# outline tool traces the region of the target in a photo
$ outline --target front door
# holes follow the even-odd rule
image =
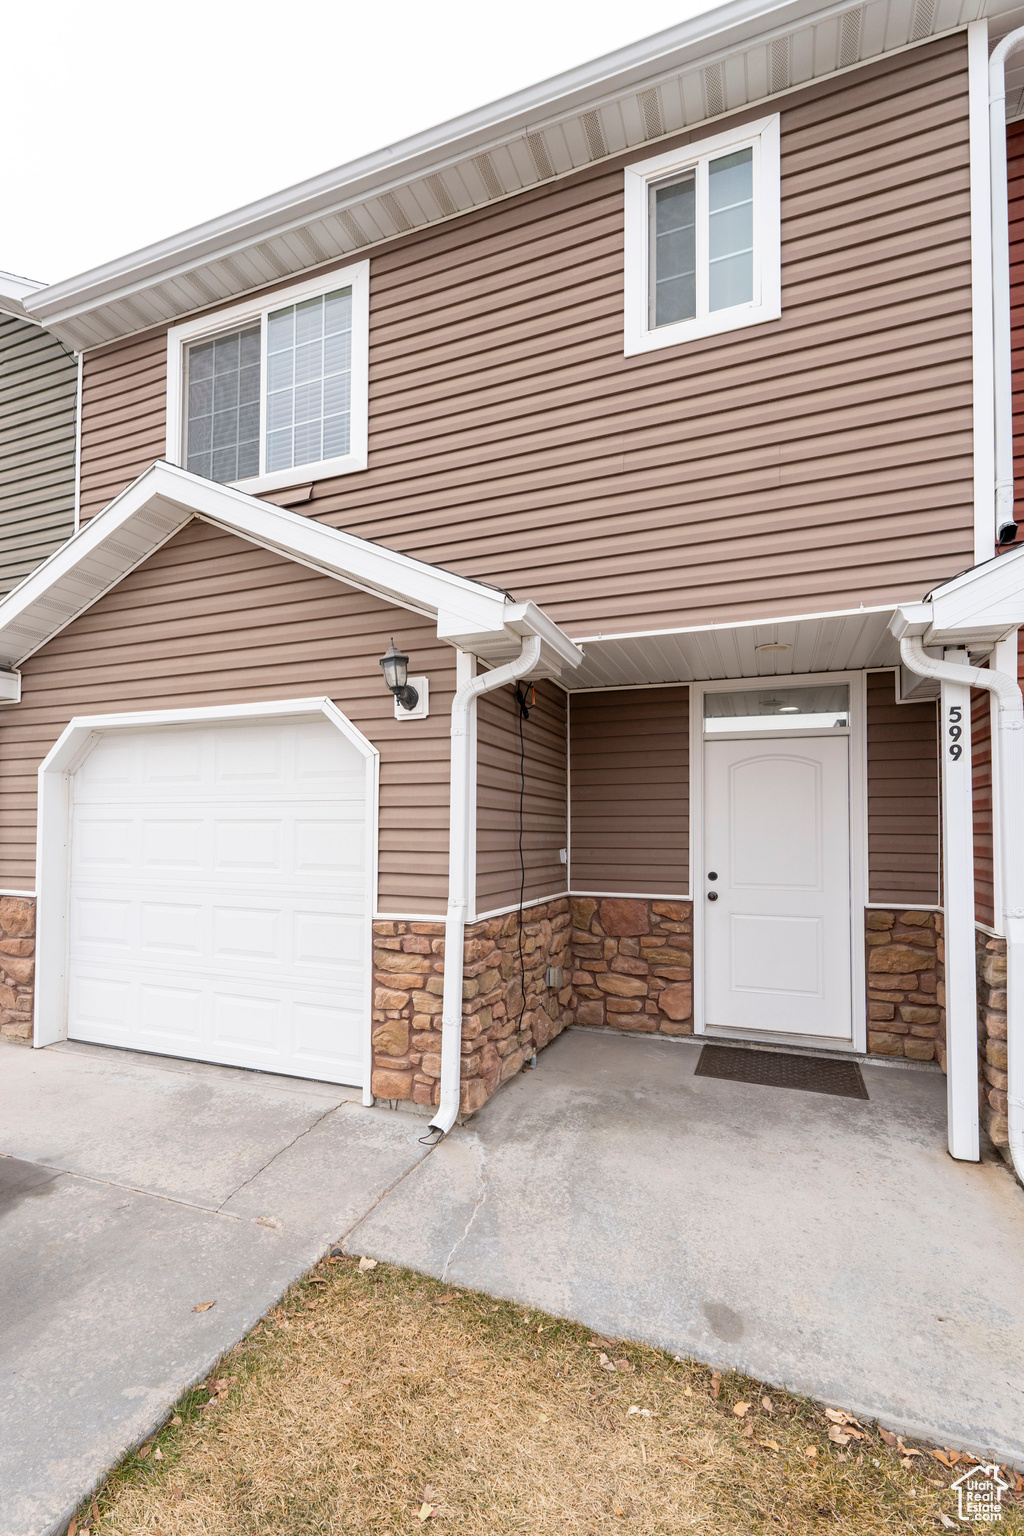
[[[700,887],[705,923],[706,1029],[851,1039],[851,943],[848,737],[842,736],[710,741],[705,742],[705,867]]]

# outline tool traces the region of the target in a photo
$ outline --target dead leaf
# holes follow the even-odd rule
[[[76,1518],[72,1517],[69,1523],[67,1536],[76,1536],[78,1528],[78,1523]]]
[[[423,1490],[420,1502],[437,1503],[440,1497],[438,1491],[430,1485],[426,1485]]]
[[[182,1500],[184,1497],[184,1490],[179,1487],[173,1487],[170,1491],[170,1495],[173,1500],[178,1501]]]
[[[805,1448],[805,1456],[810,1459],[815,1459],[819,1453],[815,1446],[809,1446]]]
[[[690,1386],[686,1386],[683,1390],[683,1395],[687,1397],[693,1397],[693,1391]]]
[[[626,1373],[634,1373],[635,1367],[631,1362],[624,1358],[616,1358],[614,1362],[615,1367],[618,1371]]]
[[[653,1412],[648,1408],[642,1408],[638,1405],[633,1404],[627,1409],[627,1416],[634,1415],[638,1415],[650,1418]]]
[[[845,1433],[839,1424],[834,1423],[829,1427],[828,1434],[829,1440],[834,1443],[843,1446],[847,1445],[850,1440],[849,1434]]]
[[[956,1522],[951,1519],[943,1512],[939,1512],[938,1517],[943,1527],[948,1530],[960,1529]]]
[[[193,1313],[204,1313],[213,1307],[217,1303],[214,1301],[207,1301],[199,1304],[193,1307]]]
[[[425,1522],[430,1517],[433,1512],[433,1505],[427,1502],[423,1502],[420,1507],[417,1517],[421,1522]]]
[[[183,1423],[182,1418],[178,1415],[174,1415],[170,1421],[171,1427],[181,1427]]]
[[[549,1416],[541,1412],[538,1416],[538,1422],[543,1423],[549,1422]]]
[[[900,1463],[903,1468],[908,1470],[913,1469],[913,1460],[908,1456],[900,1457]]]
[[[744,1417],[749,1410],[750,1405],[745,1402],[739,1402],[733,1405],[732,1412],[738,1417]]]
[[[617,1370],[615,1365],[604,1352],[600,1352],[598,1360],[599,1366],[604,1369],[614,1373]]]
[[[780,1451],[780,1447],[778,1443],[770,1439],[763,1440],[758,1440],[758,1444],[777,1453]]]
[[[137,1455],[140,1459],[145,1459],[149,1454],[153,1446],[152,1439],[138,1448]]]
[[[896,1447],[898,1437],[894,1434],[879,1426],[879,1434],[885,1444],[891,1447]]]
[[[770,1413],[773,1412],[773,1404],[771,1398],[767,1396],[763,1396],[761,1400],[761,1405],[764,1410]]]
[[[164,1459],[163,1455],[158,1445],[154,1450],[154,1460],[160,1460]]]
[[[721,1387],[721,1373],[716,1371],[712,1373],[711,1382],[711,1394],[715,1399],[720,1395]]]
[[[377,1267],[378,1261],[368,1257],[364,1256],[360,1258],[358,1268],[360,1272],[364,1272],[372,1270]]]
[[[100,1514],[97,1501],[94,1499],[91,1505],[91,1511],[93,1522],[99,1522],[100,1518]]]
[[[953,1465],[948,1456],[942,1450],[932,1450],[931,1455],[939,1462],[948,1467]]]
[[[754,1433],[754,1427],[752,1422],[748,1421],[741,1427],[740,1434],[745,1437],[752,1437]]]

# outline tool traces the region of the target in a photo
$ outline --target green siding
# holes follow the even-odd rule
[[[0,594],[8,592],[72,534],[74,527],[75,434],[77,362],[47,332],[18,318],[0,314]]]

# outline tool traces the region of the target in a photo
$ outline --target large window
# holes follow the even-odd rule
[[[629,355],[776,318],[780,315],[778,117],[774,117],[629,167],[625,173],[626,252],[625,351]]]
[[[168,458],[201,476],[248,490],[273,489],[366,467],[367,302],[368,262],[326,278],[300,285],[268,303],[266,299],[174,328],[169,335],[169,393]]]

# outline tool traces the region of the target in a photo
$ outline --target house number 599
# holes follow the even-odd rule
[[[948,749],[950,758],[955,761],[961,757],[963,749],[959,739],[962,734],[962,728],[960,724],[962,713],[960,706],[950,706],[948,713],[948,735],[950,739],[950,744]]]

